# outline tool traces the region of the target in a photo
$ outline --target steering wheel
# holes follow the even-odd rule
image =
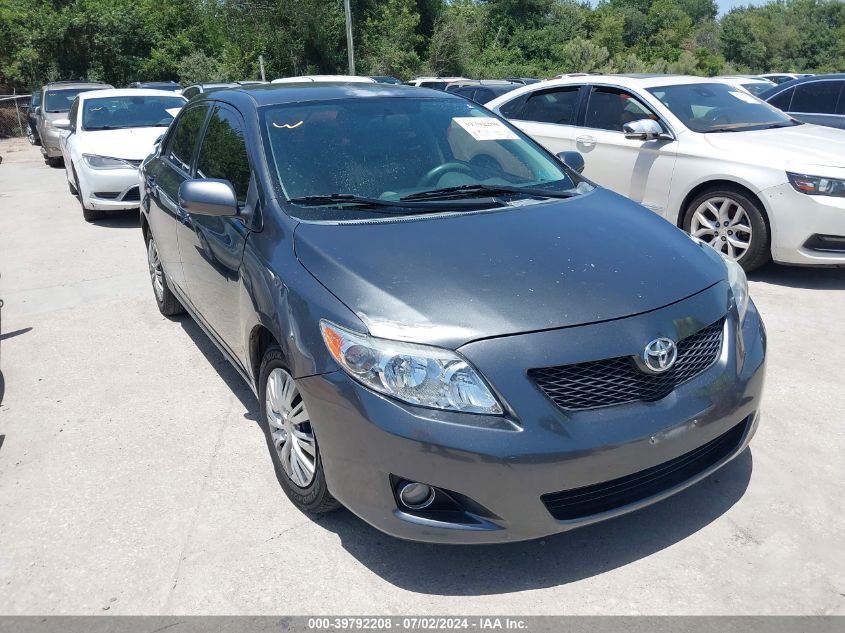
[[[465,164],[458,162],[452,161],[437,166],[429,170],[419,181],[418,186],[424,186],[429,187],[433,186],[436,180],[446,173],[451,172],[458,172],[467,174],[471,174],[472,170]]]

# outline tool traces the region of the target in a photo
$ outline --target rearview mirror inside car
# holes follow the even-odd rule
[[[633,140],[655,140],[663,137],[664,133],[663,129],[659,123],[652,119],[642,119],[623,124],[623,131],[626,138]]]
[[[71,126],[71,122],[67,119],[56,119],[52,124],[55,128],[63,130],[69,130]]]
[[[180,207],[190,214],[223,217],[238,216],[238,207],[236,195],[230,181],[215,179],[197,179],[183,182],[179,187],[178,196]]]
[[[576,151],[565,151],[557,154],[557,158],[574,171],[578,173],[582,173],[585,167],[585,162],[582,154]]]

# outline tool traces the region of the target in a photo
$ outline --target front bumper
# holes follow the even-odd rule
[[[722,354],[714,365],[661,400],[564,413],[540,392],[522,369],[542,363],[613,357],[633,341],[670,331],[706,302],[698,296],[649,314],[608,323],[481,341],[459,350],[478,366],[508,405],[506,418],[455,414],[412,407],[375,394],[339,372],[303,378],[298,383],[317,435],[329,489],[347,508],[378,529],[402,539],[450,543],[488,543],[532,539],[586,525],[643,507],[680,491],[719,468],[744,450],[757,428],[764,377],[766,335],[755,307],[751,304],[741,329],[737,327],[735,310],[727,316]],[[556,520],[540,498],[551,493],[612,481],[676,459],[727,433],[745,420],[741,435],[720,460],[641,500],[572,520]],[[482,509],[475,522],[439,520],[399,510],[390,476],[426,483],[464,496]]]
[[[83,165],[77,165],[77,172],[80,182],[80,189],[87,208],[98,210],[126,210],[139,208],[140,204],[138,170],[134,168],[103,170],[96,170]]]
[[[813,236],[839,236],[845,238],[845,198],[806,195],[797,191],[789,183],[763,190],[760,194],[769,210],[770,222],[772,226],[772,257],[778,263],[829,266],[845,266],[845,245],[839,252],[813,248],[813,244],[818,242]]]

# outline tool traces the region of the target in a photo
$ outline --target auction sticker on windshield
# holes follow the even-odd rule
[[[453,121],[463,128],[476,140],[518,140],[519,138],[514,132],[509,129],[499,120],[491,117],[453,117]]]

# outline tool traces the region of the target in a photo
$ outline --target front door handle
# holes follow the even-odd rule
[[[582,135],[575,138],[577,144],[587,147],[591,147],[595,145],[597,140],[596,137],[589,135]]]

